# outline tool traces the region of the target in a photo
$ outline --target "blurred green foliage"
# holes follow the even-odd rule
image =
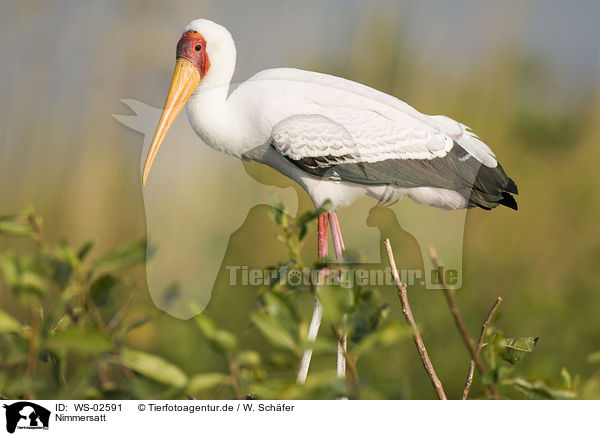
[[[189,374],[162,353],[153,353],[128,345],[128,335],[152,320],[150,314],[130,318],[129,313],[140,289],[140,279],[131,280],[131,268],[144,263],[146,256],[145,242],[127,243],[93,260],[88,259],[95,243],[88,241],[76,250],[64,241],[55,246],[45,241],[41,218],[29,208],[20,215],[0,217],[0,236],[30,239],[31,246],[24,254],[0,253],[0,275],[15,299],[28,311],[29,322],[23,323],[6,311],[0,309],[0,395],[4,398],[84,398],[88,399],[135,398],[253,398],[273,399],[330,398],[375,398],[384,396],[361,375],[361,357],[392,347],[403,347],[406,359],[419,359],[409,340],[411,330],[403,323],[389,319],[390,305],[383,300],[378,289],[355,286],[349,288],[340,286],[341,275],[352,265],[330,264],[328,270],[331,277],[325,286],[315,284],[290,285],[281,274],[257,292],[257,309],[250,314],[247,329],[256,329],[273,348],[257,350],[247,348],[240,342],[243,338],[220,326],[206,314],[199,315],[185,325],[192,335],[201,334],[215,354],[222,359],[222,370]],[[509,338],[493,324],[487,328],[482,358],[489,370],[481,381],[484,390],[471,396],[485,397],[488,385],[498,386],[504,398],[576,398],[582,395],[597,395],[600,373],[583,383],[563,368],[560,382],[515,376],[515,365],[534,350],[539,338],[525,337]],[[271,208],[270,215],[280,228],[278,239],[288,250],[290,258],[277,266],[302,265],[301,248],[317,213],[306,214],[293,221],[279,203]],[[347,364],[348,370],[346,380],[338,378],[332,369],[311,369],[306,385],[296,385],[295,380],[300,359],[306,348],[312,348],[315,356],[328,355],[333,363],[337,348],[336,342],[343,334],[348,336]],[[330,326],[332,334],[320,336],[314,344],[307,341],[308,324],[299,311],[297,296],[309,293],[318,297],[323,306],[324,317],[321,331]],[[467,362],[442,359],[438,365],[467,366]],[[596,353],[588,358],[596,365],[600,360]]]

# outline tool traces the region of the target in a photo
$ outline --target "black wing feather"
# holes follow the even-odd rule
[[[376,162],[351,162],[356,159],[352,155],[307,157],[297,160],[287,159],[308,173],[317,177],[337,179],[363,184],[387,184],[406,188],[427,186],[454,190],[469,200],[469,207],[477,206],[487,210],[502,205],[517,210],[517,202],[511,194],[519,194],[514,180],[507,176],[500,164],[493,168],[487,167],[473,157],[463,148],[455,142],[452,148],[446,156],[432,159],[392,159]]]

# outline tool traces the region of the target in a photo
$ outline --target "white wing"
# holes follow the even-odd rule
[[[429,159],[445,156],[453,145],[453,140],[447,135],[424,126],[405,114],[402,121],[391,120],[372,110],[368,110],[342,107],[331,110],[322,110],[320,115],[293,115],[281,121],[274,126],[272,136],[274,145],[284,154],[294,160],[299,160],[306,157],[326,156],[347,157],[343,160],[349,163],[360,162],[375,162],[390,159]]]
[[[456,142],[470,155],[488,167],[495,168],[497,163],[491,150],[470,131],[468,127],[445,116],[430,116],[422,114],[407,104],[391,96],[354,82],[340,78],[323,74],[293,69],[273,69],[260,72],[240,87],[239,91],[255,91],[261,87],[263,92],[251,92],[262,99],[255,104],[264,120],[273,129],[272,136],[281,152],[294,159],[312,156],[332,156],[355,155],[365,162],[373,162],[390,159],[431,159],[445,156]]]

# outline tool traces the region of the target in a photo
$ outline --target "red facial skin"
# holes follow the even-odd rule
[[[206,41],[202,35],[195,31],[188,31],[183,34],[177,45],[176,54],[176,58],[184,58],[193,64],[198,70],[200,74],[200,78],[202,79],[210,67],[210,62],[206,50]]]

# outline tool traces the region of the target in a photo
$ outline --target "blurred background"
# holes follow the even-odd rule
[[[261,69],[284,66],[318,71],[348,78],[396,96],[426,114],[445,114],[470,126],[493,149],[503,166],[519,185],[519,210],[468,211],[464,237],[463,287],[456,299],[474,336],[496,295],[504,297],[502,325],[507,334],[541,337],[537,350],[524,364],[524,373],[554,379],[565,366],[571,373],[589,377],[598,369],[586,357],[600,349],[599,289],[600,233],[597,228],[600,198],[595,170],[600,158],[600,3],[593,1],[562,2],[558,0],[518,1],[303,1],[97,1],[52,1],[1,2],[0,14],[0,215],[15,213],[31,204],[43,218],[48,240],[66,239],[75,246],[96,237],[98,252],[147,234],[139,170],[143,136],[117,122],[110,114],[129,112],[119,100],[134,99],[161,108],[173,70],[175,45],[185,24],[202,16],[228,27],[237,44],[238,58],[234,81],[242,81]],[[216,370],[222,364],[187,321],[177,320],[155,308],[146,289],[142,289],[133,312],[155,314],[153,321],[131,332],[127,340],[137,347],[161,354],[189,373]],[[410,297],[414,310],[438,373],[449,390],[461,390],[468,360],[441,295],[417,291]],[[360,360],[362,373],[384,398],[433,398],[433,392],[408,341],[406,346]],[[217,280],[207,312],[218,322],[236,332],[243,332],[249,321],[247,313],[255,308],[255,295],[248,291],[240,297]],[[275,239],[276,227],[264,227],[265,238],[236,244],[238,262],[261,267],[273,264],[286,253]],[[15,304],[4,284],[0,283],[0,307],[24,320],[28,314]],[[24,244],[0,237],[0,251],[24,249]],[[394,319],[402,316],[393,289],[388,291]],[[298,193],[300,213],[311,206],[302,193]],[[211,213],[206,219],[220,232],[218,215]],[[330,356],[315,360],[317,366],[334,365]],[[258,336],[247,339],[257,349],[264,345]],[[206,195],[219,196],[217,187]],[[242,178],[233,173],[232,185]]]

